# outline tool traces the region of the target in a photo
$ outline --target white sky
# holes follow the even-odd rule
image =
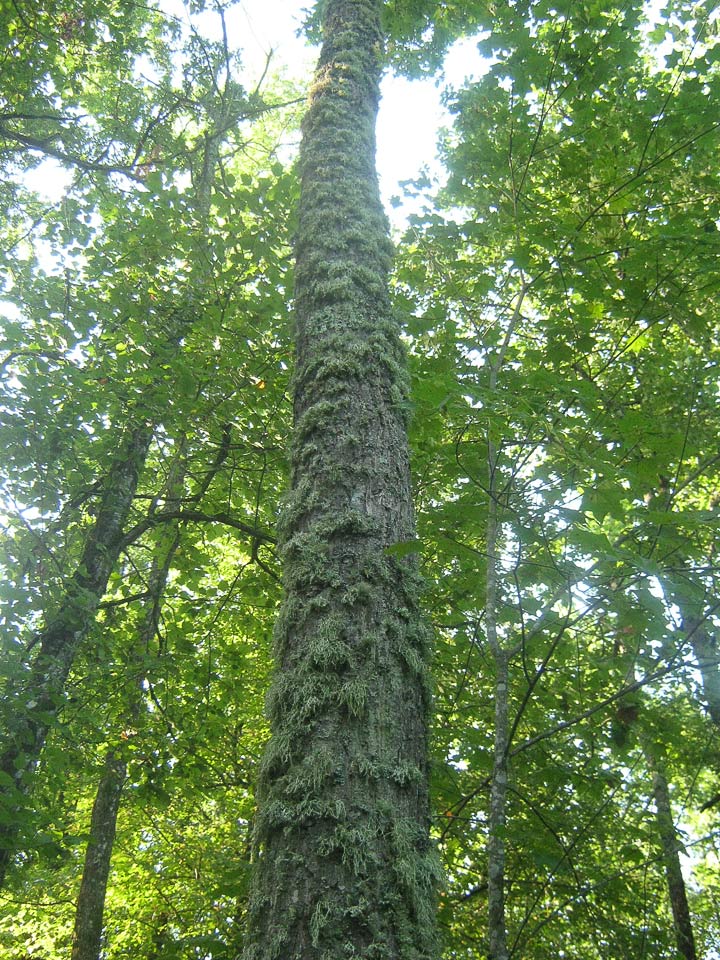
[[[378,147],[377,160],[383,200],[394,226],[401,229],[417,204],[407,200],[400,208],[390,205],[391,198],[401,194],[400,182],[416,178],[426,168],[434,175],[441,176],[441,169],[435,159],[438,131],[450,123],[449,115],[440,102],[440,90],[433,80],[413,81],[386,75],[382,88],[382,99],[377,131]],[[243,49],[242,82],[251,89],[264,71],[269,51],[273,51],[272,70],[283,69],[290,79],[310,78],[318,51],[310,47],[298,35],[303,20],[303,8],[309,6],[309,0],[243,0],[225,13],[230,47]],[[54,161],[46,161],[28,175],[27,184],[49,200],[58,200],[73,176]],[[446,72],[447,80],[458,85],[469,75],[478,75],[482,72],[483,62],[473,41],[464,41],[455,45],[448,58]],[[193,20],[207,35],[220,37],[220,22],[217,15],[209,12]],[[164,0],[162,6],[170,13],[183,19],[187,17],[181,0]]]
[[[436,158],[436,148],[439,131],[452,122],[441,101],[439,88],[433,80],[408,80],[387,75],[383,82],[381,104],[377,130],[377,162],[383,200],[392,225],[401,230],[419,203],[408,198],[398,207],[393,207],[389,201],[402,193],[399,183],[416,178],[425,168],[435,177],[442,177],[441,167]],[[241,0],[226,13],[231,44],[244,48],[244,68],[249,72],[248,82],[259,75],[265,65],[268,52],[272,49],[274,63],[286,65],[288,76],[297,78],[311,75],[317,53],[298,37],[303,18],[303,9],[311,5],[311,0]],[[481,57],[475,41],[471,39],[454,43],[446,59],[444,70],[446,83],[458,87],[467,79],[480,77],[488,68],[489,62]],[[646,12],[650,21],[658,19],[665,0],[646,0]],[[182,0],[164,0],[175,5]]]
[[[400,194],[400,182],[416,178],[425,168],[440,176],[440,168],[435,159],[438,131],[450,123],[449,115],[440,102],[440,90],[433,80],[413,81],[386,75],[382,88],[382,98],[377,130],[378,149],[377,161],[383,199],[394,226],[401,227],[412,207],[410,202],[396,209],[390,205],[391,198]],[[244,65],[252,78],[263,68],[269,49],[275,50],[273,60],[286,66],[289,77],[311,76],[317,53],[297,36],[308,0],[244,0],[228,12],[228,27],[234,31],[230,41],[244,47]],[[455,45],[446,63],[446,78],[458,86],[468,75],[479,76],[483,70],[483,62],[473,41],[464,41]]]
[[[377,131],[378,147],[377,161],[383,200],[392,223],[396,229],[403,229],[409,215],[422,203],[405,197],[402,205],[395,207],[389,201],[402,194],[401,182],[417,178],[425,168],[433,177],[442,178],[442,170],[436,159],[436,147],[439,130],[452,122],[441,103],[440,90],[433,80],[408,80],[388,75],[383,80],[381,105]],[[225,12],[230,47],[243,51],[242,82],[251,90],[264,70],[269,52],[273,51],[273,70],[283,68],[289,78],[298,79],[311,76],[318,51],[307,46],[299,36],[305,8],[311,5],[311,0],[241,0]],[[464,40],[455,44],[448,55],[445,66],[445,80],[456,87],[469,77],[480,77],[489,64],[481,58],[474,40]],[[28,176],[28,184],[50,200],[59,199],[72,176],[59,165],[49,160]],[[193,20],[205,35],[220,37],[221,29],[218,14],[209,11]],[[161,0],[161,6],[169,13],[186,21],[187,14],[182,0]],[[664,0],[648,0],[646,6],[651,18],[657,15]]]

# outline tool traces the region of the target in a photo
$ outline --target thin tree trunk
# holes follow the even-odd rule
[[[28,774],[37,764],[50,727],[58,710],[77,651],[94,624],[98,607],[124,543],[123,533],[155,430],[144,412],[150,405],[142,401],[131,417],[120,450],[107,475],[97,519],[87,538],[79,564],[69,583],[58,609],[31,643],[40,650],[23,681],[7,692],[6,699],[13,702],[13,722],[0,738],[0,771],[12,779],[13,788],[0,783],[0,809],[5,808],[6,825],[0,827],[0,890],[14,854],[19,832],[19,822],[7,823],[9,813],[18,809],[17,796],[29,790]],[[231,100],[223,95],[218,108],[208,111],[214,128],[206,134],[201,166],[195,181],[195,206],[200,224],[207,223],[210,209],[212,182],[219,157],[220,143],[230,121]],[[198,230],[193,261],[194,272],[188,288],[188,302],[172,314],[167,333],[167,343],[179,352],[182,338],[197,317],[192,298],[203,292],[211,273],[211,264],[202,232]]]
[[[716,639],[709,633],[705,620],[696,618],[683,618],[683,628],[687,634],[693,649],[701,676],[704,696],[709,714],[714,724],[720,728],[720,653]]]
[[[505,651],[497,650],[495,657],[496,672],[495,689],[495,720],[494,753],[488,825],[487,857],[488,861],[488,936],[490,960],[507,960],[508,954],[505,909],[505,832],[507,816],[506,812],[508,783],[508,686],[509,680],[508,657]]]
[[[281,524],[285,597],[276,632],[276,672],[269,697],[272,737],[262,763],[256,823],[256,870],[251,895],[245,960],[333,960],[351,956],[389,960],[430,960],[435,954],[434,907],[437,866],[428,837],[427,690],[428,631],[418,611],[416,563],[392,546],[415,539],[405,422],[406,386],[405,361],[386,286],[391,253],[375,172],[375,124],[381,63],[380,0],[327,0],[324,21],[324,43],[303,129],[301,206],[296,249],[296,364],[291,491]]]
[[[24,793],[28,787],[27,775],[37,763],[49,729],[58,710],[68,676],[78,649],[94,623],[97,609],[120,551],[124,527],[131,509],[139,478],[153,434],[152,426],[144,422],[129,431],[107,475],[99,511],[94,525],[86,541],[82,556],[58,609],[34,640],[39,651],[31,665],[26,678],[7,694],[13,702],[13,719],[1,742],[0,771],[11,777],[16,787],[14,791],[0,784],[0,802],[13,810],[17,789]],[[19,830],[18,824],[6,823],[0,830],[0,887],[3,882],[14,852]]]
[[[679,854],[680,845],[673,817],[668,782],[663,765],[654,754],[653,750],[646,745],[644,752],[653,777],[653,793],[656,809],[656,821],[662,853],[678,951],[683,960],[697,960],[694,938],[684,879],[682,873]]]
[[[487,562],[485,620],[487,640],[495,663],[495,686],[494,747],[487,843],[488,875],[488,939],[490,960],[507,960],[507,935],[505,913],[505,837],[508,778],[509,725],[508,714],[509,655],[502,647],[497,630],[498,580],[498,545],[499,523],[497,495],[497,450],[490,429],[488,435],[488,452],[489,496],[486,543]],[[491,370],[491,390],[496,388],[499,361]]]
[[[98,960],[100,955],[105,897],[120,801],[126,774],[125,761],[110,751],[106,758],[104,771],[99,784],[92,812],[90,831],[76,913],[71,960]]]
[[[488,940],[490,960],[507,960],[508,954],[505,906],[505,832],[507,819],[508,761],[510,742],[509,711],[509,666],[515,651],[504,647],[497,628],[499,592],[499,555],[498,543],[501,533],[501,521],[499,501],[499,465],[498,446],[490,423],[487,432],[488,454],[488,493],[489,497],[486,539],[486,563],[485,620],[487,640],[495,663],[495,688],[494,745],[488,830],[487,858],[488,862]],[[489,389],[492,394],[497,390],[499,375],[519,317],[528,287],[524,281],[497,355],[489,367]]]
[[[116,750],[108,753],[94,804],[81,884],[77,902],[71,960],[99,960],[101,949],[106,890],[125,774],[125,763],[120,755],[124,745],[120,742]],[[170,569],[180,542],[179,524],[174,522],[159,529],[156,534],[155,555],[149,579],[144,613],[138,631],[136,657],[139,663],[145,663],[147,650],[157,632],[162,601]],[[165,499],[169,508],[177,507],[182,498],[184,478],[187,467],[182,443],[177,457],[171,467]],[[142,668],[133,678],[128,703],[129,725],[137,728],[140,736],[142,728],[143,690],[142,683],[146,672]]]

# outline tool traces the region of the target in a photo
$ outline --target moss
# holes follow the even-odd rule
[[[315,906],[310,920],[309,927],[312,945],[315,947],[319,946],[320,933],[327,924],[334,912],[334,910],[331,899],[323,896]]]
[[[295,769],[292,774],[287,777],[285,782],[288,795],[303,796],[309,792],[317,794],[326,783],[336,775],[336,758],[332,752],[325,747],[321,747],[308,756],[304,757],[301,766]]]
[[[391,772],[392,778],[398,783],[402,785],[413,784],[422,784],[426,775],[425,771],[412,761],[402,760],[397,765]]]
[[[380,67],[378,59],[380,0],[327,0],[328,33],[305,125],[302,152],[302,198],[298,229],[296,281],[297,368],[293,380],[296,422],[291,448],[293,487],[283,506],[280,537],[286,595],[276,628],[277,671],[268,703],[273,736],[262,763],[256,834],[259,852],[244,960],[342,960],[433,960],[432,914],[434,871],[428,836],[425,730],[428,642],[418,609],[419,582],[411,560],[385,556],[386,545],[413,538],[406,433],[408,382],[398,323],[391,313],[386,283],[392,254],[374,172],[374,126]]]
[[[361,717],[365,712],[367,703],[370,692],[370,686],[368,682],[361,678],[355,678],[344,683],[341,688],[339,694],[339,702],[343,704],[354,717]]]
[[[295,671],[285,670],[277,678],[268,695],[267,702],[268,713],[271,718],[280,721],[288,730],[287,735],[274,738],[266,752],[266,758],[276,752],[274,743],[277,739],[281,745],[283,759],[289,761],[292,755],[288,746],[293,743],[293,735],[302,734],[310,720],[333,699],[333,694],[323,674],[319,672],[311,672],[306,669],[300,676]]]
[[[377,533],[378,529],[377,521],[360,510],[349,508],[332,515],[316,525],[316,530],[319,535],[329,541],[339,538],[355,535],[373,535]]]
[[[337,613],[320,619],[308,643],[306,654],[311,663],[319,667],[337,668],[338,666],[351,663],[352,658],[352,649],[345,640],[345,626],[344,621]]]
[[[348,607],[366,605],[372,602],[375,592],[372,584],[366,581],[362,581],[349,585],[342,596],[342,603]]]
[[[315,431],[327,429],[328,424],[332,424],[336,421],[338,406],[343,400],[324,400],[311,405],[296,422],[294,435],[295,443],[299,445]]]
[[[311,533],[297,533],[285,544],[284,551],[286,589],[305,587],[342,587],[342,582],[329,557],[329,544],[315,531]],[[300,602],[296,597],[295,603]]]
[[[399,654],[413,673],[419,676],[424,676],[428,669],[426,659],[413,647],[406,643],[401,643],[398,647]]]

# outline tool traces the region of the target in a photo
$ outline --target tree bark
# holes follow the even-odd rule
[[[497,630],[498,598],[498,541],[500,522],[497,495],[497,480],[499,467],[496,444],[488,428],[488,484],[489,496],[486,543],[487,560],[485,622],[487,639],[495,665],[494,706],[494,743],[487,845],[488,877],[488,960],[507,960],[508,956],[505,905],[505,835],[507,816],[509,727],[508,709],[510,652],[504,649]],[[497,377],[502,359],[502,352],[491,369],[490,386],[493,391],[497,388]]]
[[[499,545],[502,529],[499,496],[501,471],[498,444],[489,421],[487,431],[488,457],[488,504],[486,542],[486,561],[485,622],[487,639],[495,665],[494,710],[494,743],[487,844],[488,880],[488,960],[507,960],[508,954],[505,897],[506,832],[510,741],[509,704],[510,663],[516,651],[505,646],[498,632],[499,590]],[[524,280],[514,310],[498,351],[490,365],[488,386],[492,395],[497,391],[499,377],[520,313],[528,288]]]
[[[123,743],[118,737],[117,749],[108,752],[93,808],[89,838],[76,910],[71,960],[100,960],[106,890],[125,775],[125,761],[121,758]],[[138,630],[134,668],[130,675],[127,710],[129,727],[137,728],[137,735],[142,736],[144,692],[142,683],[146,675],[144,668],[138,668],[138,663],[144,663],[149,648],[157,632],[162,602],[170,570],[180,542],[179,525],[176,521],[157,530],[154,554],[143,614]],[[177,457],[171,466],[164,498],[168,506],[175,507],[181,502],[187,465],[181,442]]]
[[[92,812],[90,831],[76,913],[71,960],[98,960],[101,952],[104,905],[111,858],[122,791],[126,773],[126,766],[123,760],[110,751],[106,758],[104,771],[99,784]]]
[[[381,63],[380,0],[327,0],[323,46],[303,130],[301,203],[296,248],[296,360],[291,488],[280,527],[286,596],[276,629],[276,671],[268,701],[273,735],[262,762],[256,824],[256,859],[245,960],[369,958],[427,960],[435,955],[434,906],[437,865],[429,840],[427,737],[429,635],[418,609],[418,578],[413,557],[387,549],[414,539],[405,418],[407,388],[404,357],[386,286],[391,253],[375,172],[375,130]]]
[[[507,932],[505,909],[505,833],[507,818],[509,724],[508,717],[509,658],[505,651],[497,650],[494,658],[496,667],[494,752],[488,827],[487,857],[488,863],[488,928],[489,960],[508,960]]]
[[[13,715],[0,743],[0,770],[13,780],[15,789],[0,784],[0,803],[10,811],[17,806],[17,794],[26,792],[28,776],[38,761],[49,729],[59,708],[65,685],[78,649],[94,623],[97,609],[121,549],[123,530],[131,509],[139,478],[153,434],[152,426],[144,422],[128,431],[117,458],[108,472],[96,521],[86,541],[82,556],[58,609],[34,640],[39,650],[24,679],[8,692],[7,699],[12,702]],[[6,822],[0,830],[0,887],[3,882],[16,845],[20,825]]]
[[[720,729],[720,653],[716,640],[708,631],[705,619],[691,618],[683,618],[683,627],[689,638],[698,666],[701,675],[703,691],[709,715],[716,726]]]
[[[667,778],[662,764],[646,744],[645,753],[653,777],[653,793],[656,809],[656,822],[661,846],[678,952],[684,960],[697,960],[693,931],[684,879],[682,873],[679,854],[679,843],[673,817]]]

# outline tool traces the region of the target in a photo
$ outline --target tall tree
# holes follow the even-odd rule
[[[123,785],[126,777],[126,764],[124,760],[110,751],[107,756],[93,806],[88,843],[77,907],[72,949],[72,960],[96,960],[100,956],[104,905],[112,852]]]
[[[682,872],[679,849],[680,843],[675,825],[670,797],[670,788],[662,759],[658,754],[658,748],[647,739],[643,745],[645,754],[652,777],[658,836],[661,847],[678,953],[684,960],[696,960],[697,955],[690,911],[688,903],[686,887]]]
[[[170,290],[150,293],[146,305],[157,307],[151,337],[158,336],[150,351],[147,328],[141,349],[156,367],[143,390],[139,381],[131,389],[136,395],[117,416],[118,449],[108,469],[95,482],[103,491],[95,520],[86,533],[74,573],[67,577],[54,608],[44,611],[45,625],[31,638],[30,649],[35,649],[27,670],[20,670],[4,692],[11,719],[0,737],[0,801],[9,811],[0,827],[0,887],[13,856],[20,820],[12,816],[30,785],[30,776],[40,757],[49,730],[62,703],[67,682],[79,649],[95,625],[98,608],[121,552],[137,534],[127,536],[126,526],[132,514],[138,486],[158,424],[168,425],[167,383],[160,371],[163,365],[182,365],[182,342],[199,326],[211,297],[213,252],[207,241],[209,210],[223,142],[248,110],[247,94],[232,80],[229,50],[221,44],[214,49],[201,46],[186,66],[197,101],[194,118],[203,131],[199,143],[190,150],[182,135],[177,142],[183,164],[191,176],[193,189],[184,211],[192,218],[186,232],[186,277],[173,279]],[[160,160],[159,152],[143,173],[140,206],[149,186],[163,194],[162,175],[157,169],[149,180],[150,171]],[[154,269],[161,273],[167,251],[163,248],[158,236],[143,238],[146,243],[158,243],[153,253]],[[207,75],[194,76],[200,56]],[[63,153],[61,158],[84,169],[86,165]],[[131,340],[129,317],[123,317],[126,337]],[[154,273],[145,266],[144,287]],[[164,171],[169,180],[172,167],[169,163]],[[121,342],[122,353],[127,351],[127,344]],[[40,141],[34,149],[45,150]],[[58,499],[67,491],[57,491]]]
[[[206,225],[194,209],[194,187],[227,59],[219,48],[219,76],[208,77],[204,12],[176,9],[174,51],[151,72],[165,17],[124,0],[43,3],[46,19],[13,14],[37,9],[37,0],[18,0],[4,12],[14,21],[13,73],[2,81],[0,157],[5,163],[2,296],[16,306],[0,356],[4,462],[0,463],[3,651],[0,670],[14,690],[36,659],[43,615],[57,609],[97,518],[104,476],[117,460],[119,425],[145,400],[156,425],[113,571],[87,640],[79,645],[33,783],[11,881],[0,896],[0,953],[9,959],[70,956],[76,894],[102,759],[112,750],[128,762],[103,918],[103,956],[216,960],[290,952],[305,930],[308,954],[338,954],[332,931],[345,935],[344,954],[364,954],[362,928],[395,908],[389,897],[356,894],[389,864],[407,871],[390,842],[360,844],[395,802],[381,763],[362,754],[362,733],[385,694],[354,657],[368,629],[384,644],[375,601],[350,608],[352,633],[337,640],[349,610],[339,596],[354,562],[346,542],[373,553],[356,597],[385,583],[373,564],[407,565],[417,541],[384,552],[351,496],[365,497],[368,463],[377,455],[361,417],[350,481],[341,455],[328,467],[328,450],[345,438],[356,394],[382,419],[372,341],[343,320],[343,341],[329,331],[337,317],[357,314],[328,284],[362,284],[373,204],[357,215],[316,174],[320,161],[344,177],[347,165],[334,145],[309,155],[306,183],[324,197],[321,246],[299,243],[301,361],[297,403],[301,426],[284,545],[288,591],[278,690],[271,697],[278,748],[265,761],[258,816],[253,788],[269,725],[262,709],[270,672],[270,634],[280,594],[272,536],[289,453],[289,233],[297,236],[296,177],[277,162],[278,129],[293,118],[228,125]],[[456,116],[446,141],[447,185],[399,244],[393,291],[410,353],[414,498],[426,580],[423,605],[434,622],[432,788],[447,882],[439,899],[446,957],[588,960],[678,957],[679,873],[664,857],[684,841],[687,907],[682,922],[704,957],[719,943],[717,817],[718,451],[718,135],[710,105],[720,92],[720,36],[713,4],[668,0],[652,28],[644,2],[491,4],[467,0],[394,0],[381,6],[388,55],[405,73],[432,73],[457,34],[481,31],[476,80],[448,97]],[[42,151],[76,172],[68,197],[51,209],[25,177]],[[156,625],[134,666],[128,653],[176,528],[179,536]],[[662,805],[638,729],[658,748],[673,805],[661,823],[654,811]],[[196,315],[179,352],[168,343],[168,317],[191,290]],[[168,498],[166,483],[183,434],[188,471],[181,498]],[[248,921],[252,822],[258,820],[257,883]],[[357,390],[340,386],[359,343]],[[99,897],[80,912],[96,919],[91,949],[97,946]],[[127,705],[142,676],[138,723]],[[15,723],[14,704],[0,696],[0,711]],[[227,5],[228,37],[242,5]],[[327,271],[309,293],[315,260]],[[14,807],[13,772],[0,777]]]
[[[411,550],[414,533],[406,433],[407,380],[398,324],[391,310],[387,283],[391,252],[375,171],[375,130],[383,42],[379,0],[329,0],[324,9],[324,41],[303,127],[300,212],[296,246],[296,360],[291,490],[281,523],[285,597],[276,632],[277,669],[269,697],[272,737],[264,758],[256,829],[257,859],[246,960],[353,957],[417,960],[434,956],[433,907],[436,867],[429,839],[427,736],[428,688],[428,632],[418,608],[418,578]]]

